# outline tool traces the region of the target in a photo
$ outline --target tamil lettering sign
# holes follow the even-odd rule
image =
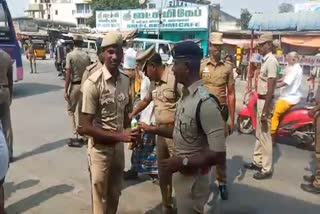
[[[320,68],[320,57],[318,56],[301,56],[300,61],[299,59],[299,64],[305,66],[319,66]],[[287,61],[285,56],[283,55],[275,55],[275,56],[280,64],[287,64]]]
[[[172,8],[166,8],[161,10],[155,9],[139,10],[131,10],[97,11],[96,14],[96,27],[98,31],[108,31],[124,29],[152,30],[169,30],[176,29],[174,30],[185,29],[193,30],[196,29],[208,29],[208,6],[200,6],[198,7]]]

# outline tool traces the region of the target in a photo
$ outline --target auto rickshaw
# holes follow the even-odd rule
[[[46,59],[46,44],[44,40],[32,40],[32,43],[34,51],[36,58],[40,58],[44,60]]]

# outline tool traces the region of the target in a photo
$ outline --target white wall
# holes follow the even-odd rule
[[[69,22],[77,24],[77,21],[75,17],[76,9],[76,8],[75,4],[71,3],[53,3],[51,7],[51,12],[52,20],[56,21],[60,21]],[[58,13],[56,16],[56,11],[58,11]]]

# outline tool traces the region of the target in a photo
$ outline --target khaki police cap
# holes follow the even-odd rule
[[[102,41],[101,48],[102,48],[113,45],[118,45],[122,46],[123,43],[123,39],[121,34],[110,32],[111,33],[107,33],[105,37],[104,37]]]
[[[149,59],[156,53],[155,48],[155,46],[153,45],[145,51],[140,53],[138,53],[138,54],[136,58],[136,59],[138,63],[142,63],[147,61]]]
[[[74,41],[83,41],[83,37],[80,35],[74,35],[73,38]]]
[[[263,34],[259,37],[258,42],[258,44],[262,44],[268,42],[272,42],[273,40],[273,34],[270,32],[268,32]]]
[[[210,34],[210,43],[214,45],[221,45],[225,44],[223,42],[223,34],[218,32],[214,32]]]

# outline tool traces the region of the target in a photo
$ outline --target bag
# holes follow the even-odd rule
[[[215,95],[211,94],[209,94],[210,98],[211,98],[216,102],[218,110],[219,110],[223,120],[226,122],[228,121],[229,115],[229,110],[227,106],[225,105],[221,105],[218,99]],[[203,131],[200,119],[200,114],[201,106],[204,100],[202,99],[201,99],[198,104],[196,110],[196,121],[199,128],[199,130]]]

